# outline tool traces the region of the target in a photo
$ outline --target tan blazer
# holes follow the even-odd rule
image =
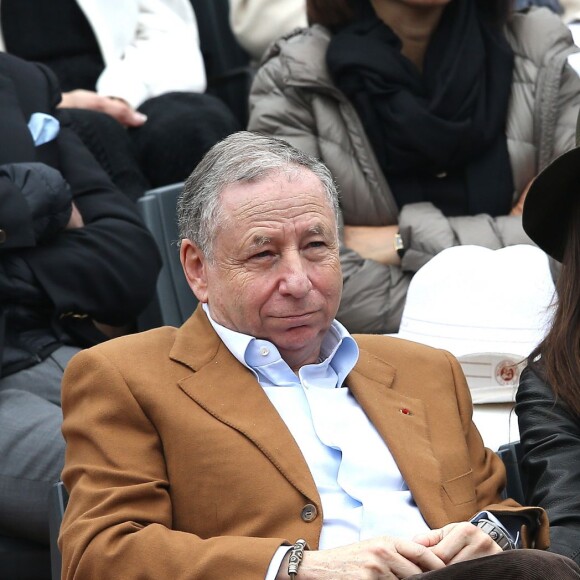
[[[63,432],[68,443],[63,478],[71,497],[62,528],[63,578],[240,579],[263,579],[273,554],[280,545],[304,537],[313,549],[317,547],[323,519],[320,497],[304,459],[291,434],[251,372],[240,364],[219,339],[200,308],[180,329],[166,327],[105,343],[77,354],[66,370],[63,386]],[[357,336],[361,358],[345,382],[388,445],[429,527],[465,520],[484,507],[499,503],[505,477],[502,462],[484,446],[471,418],[470,396],[458,363],[448,353],[393,338],[379,336]],[[495,512],[513,511],[514,501],[495,506]],[[548,533],[544,524],[536,546],[545,547]],[[535,508],[526,512],[545,519],[542,511]]]

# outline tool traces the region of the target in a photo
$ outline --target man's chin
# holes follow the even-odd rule
[[[301,325],[303,326],[292,326],[283,330],[279,330],[273,334],[271,340],[277,347],[279,351],[297,352],[303,350],[307,350],[317,351],[320,347],[322,339],[326,331],[317,326]]]

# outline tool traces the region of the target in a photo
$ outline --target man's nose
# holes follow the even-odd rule
[[[296,298],[304,298],[313,287],[308,274],[308,266],[298,252],[285,257],[280,265],[282,269],[280,276],[279,290],[282,295],[290,295]]]

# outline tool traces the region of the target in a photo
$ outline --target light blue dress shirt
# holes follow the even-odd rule
[[[338,321],[333,322],[322,343],[320,363],[303,366],[296,375],[290,368],[272,343],[230,330],[212,320],[208,306],[204,303],[203,308],[217,334],[239,362],[251,370],[294,437],[308,465],[320,495],[324,518],[319,545],[320,549],[336,547],[383,535],[409,538],[429,530],[388,448],[347,387],[343,388],[344,381],[358,360],[359,352],[356,342]],[[266,580],[274,577],[288,548],[283,546],[278,551],[271,564]]]

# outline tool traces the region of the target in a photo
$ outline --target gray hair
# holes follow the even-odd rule
[[[177,204],[177,215],[180,239],[187,238],[197,245],[209,261],[213,259],[213,243],[224,218],[221,203],[221,193],[229,186],[236,183],[259,181],[271,174],[283,171],[290,175],[303,167],[312,172],[322,183],[328,202],[338,222],[338,193],[330,171],[323,163],[292,146],[282,139],[269,137],[246,131],[240,131],[229,136],[212,147],[197,166],[185,183]]]

